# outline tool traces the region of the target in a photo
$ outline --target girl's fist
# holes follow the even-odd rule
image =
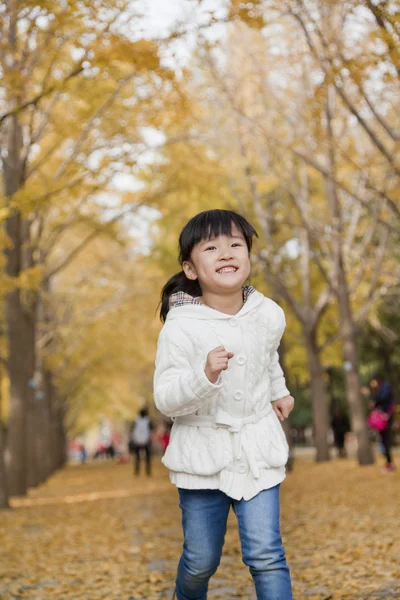
[[[213,350],[208,353],[207,360],[205,367],[205,373],[207,377],[211,383],[216,383],[222,371],[228,369],[228,362],[234,355],[233,353],[226,351],[223,346],[219,346]]]
[[[291,395],[287,396],[272,402],[272,407],[278,418],[282,422],[288,417],[294,406],[294,399]]]

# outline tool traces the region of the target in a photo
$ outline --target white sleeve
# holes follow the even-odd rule
[[[191,364],[186,349],[172,338],[172,333],[165,325],[159,336],[156,358],[156,364],[154,378],[154,397],[157,408],[165,415],[169,417],[181,416],[195,413],[205,402],[219,393],[222,383],[211,384],[204,371],[205,364]]]
[[[270,362],[268,368],[270,376],[271,392],[271,400],[274,401],[291,394],[287,388],[284,374],[279,361],[278,348],[286,326],[285,316],[283,310],[279,307],[279,311],[277,316],[279,324],[277,334],[273,346],[270,351]]]

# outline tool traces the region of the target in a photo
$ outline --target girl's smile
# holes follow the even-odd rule
[[[243,235],[233,222],[230,235],[220,235],[214,238],[203,240],[194,246],[189,260],[184,262],[182,266],[187,277],[192,280],[198,280],[203,292],[231,291],[240,290],[250,273],[250,259],[247,245]]]
[[[224,266],[218,269],[217,268],[217,273],[222,274],[236,273],[238,269],[238,267],[229,265],[230,266]]]

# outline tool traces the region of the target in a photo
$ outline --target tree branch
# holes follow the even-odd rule
[[[54,84],[45,90],[44,90],[31,99],[14,108],[14,109],[0,116],[0,126],[4,120],[13,115],[17,115],[28,107],[31,106],[35,106],[45,97],[51,94],[57,89],[66,83],[71,79],[76,76],[80,74],[84,69],[80,62],[73,71],[60,83]]]
[[[60,178],[65,172],[78,152],[88,135],[92,130],[92,126],[95,119],[101,117],[112,104],[115,99],[126,84],[133,79],[136,74],[136,69],[119,82],[116,88],[99,108],[95,112],[83,128],[81,134],[76,141],[74,147],[66,161],[58,169],[54,177],[56,179]]]
[[[367,134],[374,145],[389,163],[397,175],[400,176],[400,169],[395,165],[394,158],[381,141],[357,109],[353,104],[343,88],[338,85],[332,72],[332,69],[328,69],[327,64],[331,67],[330,59],[326,55],[321,56],[312,40],[306,25],[299,11],[290,10],[291,14],[298,22],[305,36],[307,43],[312,54],[327,77],[331,80],[336,92],[341,98],[343,102],[347,107],[350,112],[354,115],[360,125]],[[324,49],[327,47],[327,43],[318,27],[315,27]],[[296,3],[303,9],[308,17],[307,10],[300,1]],[[316,22],[311,19],[314,26]]]

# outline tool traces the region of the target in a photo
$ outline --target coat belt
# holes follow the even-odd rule
[[[217,409],[215,416],[199,415],[188,415],[176,417],[173,422],[184,425],[200,427],[225,428],[234,434],[233,441],[234,452],[235,458],[240,459],[243,451],[248,461],[251,472],[255,478],[259,478],[260,474],[258,465],[251,450],[248,446],[247,441],[241,434],[242,428],[246,425],[251,425],[256,423],[270,414],[273,409],[270,403],[266,408],[259,412],[243,417],[236,417],[225,411],[221,408]]]

